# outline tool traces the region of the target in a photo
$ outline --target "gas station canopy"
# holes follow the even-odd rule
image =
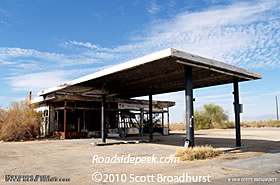
[[[105,94],[108,96],[115,96],[124,98],[128,98],[153,94],[158,94],[179,91],[185,89],[184,67],[186,65],[192,67],[192,79],[193,89],[198,88],[233,83],[233,78],[238,79],[238,82],[258,79],[262,78],[261,74],[221,62],[185,52],[170,48],[149,55],[126,62],[103,70],[77,79],[43,91],[38,95],[45,96],[54,92],[71,93],[82,95],[97,95]]]

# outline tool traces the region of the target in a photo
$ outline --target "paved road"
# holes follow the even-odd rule
[[[164,156],[167,157],[171,154],[174,154],[177,148],[182,145],[184,136],[183,134],[179,134],[168,136],[155,136],[158,142],[152,143],[130,144],[124,145],[102,146],[93,146],[92,143],[98,141],[93,139],[69,140],[53,140],[37,141],[0,143],[0,184],[36,184],[34,183],[7,183],[3,181],[5,175],[9,174],[13,175],[24,174],[44,174],[59,177],[71,178],[72,181],[66,184],[98,184],[92,181],[91,177],[94,172],[121,174],[129,175],[132,174],[143,176],[161,174],[168,176],[179,176],[186,173],[190,176],[211,176],[211,184],[223,185],[228,184],[267,184],[267,183],[245,182],[232,182],[232,178],[278,178],[277,181],[269,184],[280,184],[280,174],[276,172],[279,168],[280,160],[280,141],[279,137],[280,129],[242,129],[243,139],[243,143],[249,147],[241,151],[225,154],[214,159],[191,162],[183,162],[179,164],[141,164],[137,165],[131,164],[92,164],[93,155],[97,155],[105,157],[112,157],[116,154],[120,155],[145,156],[149,156],[154,155],[158,157]],[[196,132],[196,142],[203,145],[207,144],[211,144],[215,147],[229,147],[234,145],[234,130],[206,130]],[[39,183],[42,184],[65,184],[67,183]],[[146,183],[122,183],[125,184],[148,184]],[[166,183],[169,184],[183,184],[181,183]],[[102,183],[108,185],[113,183]],[[229,177],[231,182],[227,182]],[[161,183],[152,183],[155,184],[163,184]]]

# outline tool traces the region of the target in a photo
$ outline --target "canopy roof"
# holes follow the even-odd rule
[[[149,94],[158,94],[179,91],[185,89],[184,70],[184,65],[192,66],[193,84],[193,88],[198,88],[218,85],[232,83],[235,76],[240,81],[244,81],[260,79],[263,78],[261,74],[211,59],[170,48],[149,55],[126,62],[103,70],[77,79],[69,82],[64,83],[56,87],[42,91],[39,95],[44,96],[56,92],[71,93],[81,95],[96,95],[105,93],[109,96],[114,96],[128,98],[148,95]]]

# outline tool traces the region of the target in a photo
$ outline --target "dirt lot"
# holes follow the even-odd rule
[[[242,144],[249,147],[238,152],[227,153],[214,159],[191,162],[182,162],[178,164],[164,164],[160,163],[154,164],[136,164],[92,163],[93,156],[110,157],[114,157],[115,154],[136,157],[152,157],[153,153],[157,157],[167,157],[175,153],[176,149],[183,145],[184,133],[173,133],[169,136],[155,136],[155,143],[128,144],[105,146],[95,146],[91,144],[100,140],[96,139],[55,140],[45,140],[37,141],[0,143],[0,184],[37,184],[34,182],[5,182],[5,175],[48,175],[59,178],[70,178],[70,182],[41,182],[38,184],[98,184],[92,180],[92,174],[96,172],[102,173],[104,178],[104,174],[119,174],[127,177],[125,184],[152,184],[147,181],[155,180],[154,184],[164,184],[159,182],[157,178],[152,179],[152,175],[156,175],[172,176],[173,180],[175,176],[181,176],[186,173],[189,176],[210,176],[211,184],[268,184],[265,182],[253,182],[257,180],[268,180],[268,178],[277,178],[277,180],[269,184],[280,184],[280,128],[242,128]],[[209,130],[197,131],[195,136],[197,145],[211,144],[214,147],[230,147],[235,145],[234,129],[226,130]],[[123,184],[117,181],[117,175],[114,178],[115,183],[104,183],[100,182],[99,184]],[[139,183],[131,182],[137,180],[146,181]],[[187,184],[177,182],[165,184]],[[231,182],[240,180],[250,182]],[[116,141],[108,138],[108,142]],[[203,182],[194,184],[208,184]],[[136,176],[142,176],[137,179]]]

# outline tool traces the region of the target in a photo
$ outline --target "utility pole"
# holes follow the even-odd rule
[[[32,96],[32,91],[30,91],[29,94],[29,100],[31,104]]]
[[[276,110],[277,122],[279,120],[278,109],[278,104],[277,95],[276,98]]]

